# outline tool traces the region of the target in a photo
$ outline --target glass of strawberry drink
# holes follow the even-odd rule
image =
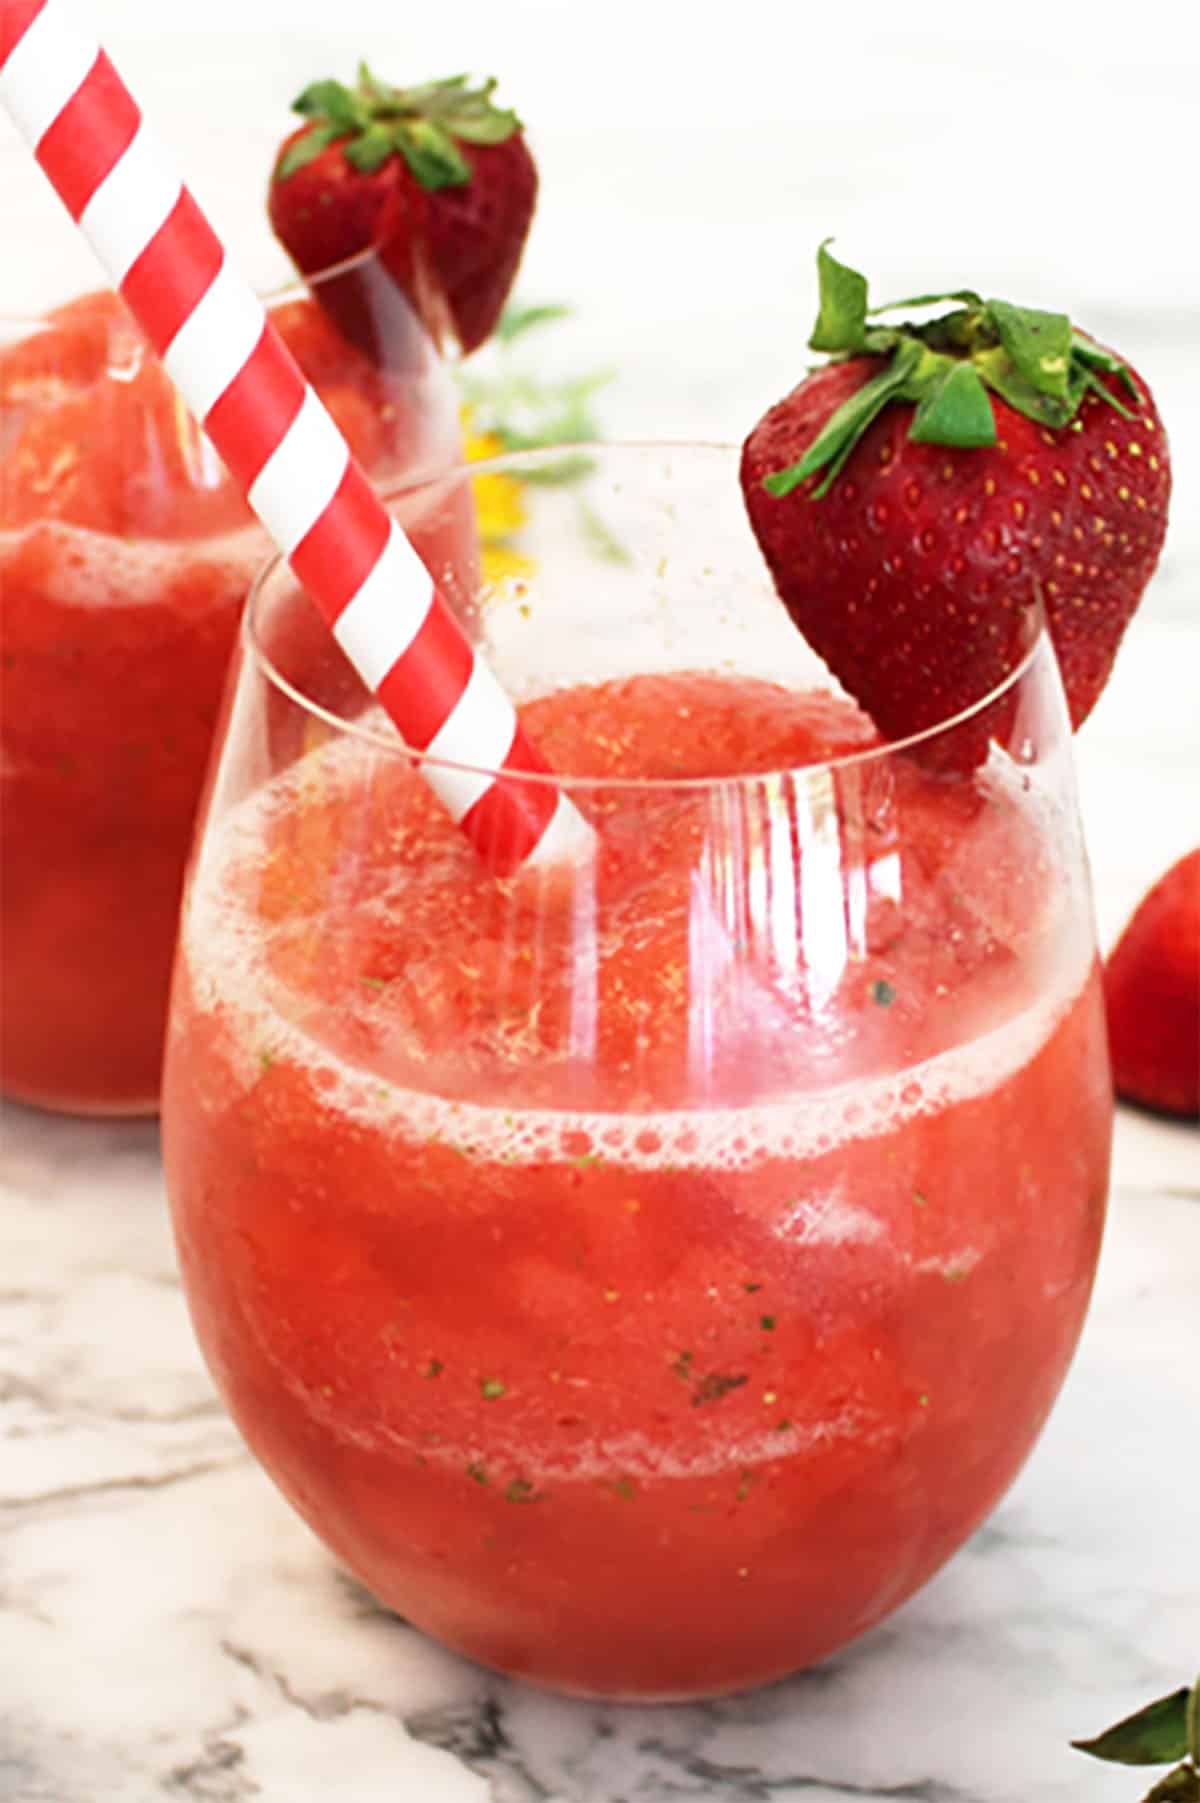
[[[182,1270],[198,1336],[229,1408],[261,1463],[339,1560],[414,1625],[482,1663],[570,1692],[646,1699],[703,1696],[765,1681],[819,1660],[887,1615],[937,1569],[998,1501],[1036,1440],[1076,1345],[1097,1258],[1106,1191],[1111,1101],[1085,862],[1074,805],[1069,728],[1050,640],[1036,635],[1001,690],[913,741],[885,747],[787,623],[743,516],[732,450],[620,446],[592,452],[582,485],[556,485],[565,453],[513,457],[488,473],[520,484],[530,513],[515,566],[479,594],[488,655],[596,839],[590,860],[489,875],[329,644],[299,640],[293,621],[308,605],[279,566],[259,580],[249,609],[181,931],[164,1085],[165,1160]],[[462,503],[462,474],[395,497],[402,525]]]
[[[118,295],[99,289],[37,317],[0,322],[0,627],[4,664],[2,751],[3,881],[0,887],[0,1082],[6,1094],[44,1107],[91,1113],[145,1113],[157,1107],[167,991],[185,857],[239,613],[269,543]],[[346,270],[276,293],[267,302],[274,323],[364,464],[382,481],[445,467],[460,457],[456,393],[448,372],[395,288],[359,259],[352,290],[393,350],[387,373],[344,340],[316,299],[324,282],[349,287]]]

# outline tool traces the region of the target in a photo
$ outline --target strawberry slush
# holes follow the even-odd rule
[[[1084,1318],[1104,1216],[1111,1107],[1097,976],[1049,823],[1021,788],[990,773],[947,785],[902,758],[850,764],[843,782],[887,880],[861,897],[857,953],[822,971],[809,919],[800,959],[776,907],[739,914],[757,868],[746,848],[715,859],[714,790],[686,779],[788,768],[869,748],[872,732],[850,705],[731,675],[670,674],[551,693],[525,708],[528,729],[559,770],[607,780],[655,775],[656,787],[589,791],[599,850],[589,877],[526,870],[503,885],[487,878],[412,771],[349,735],[290,766],[212,825],[185,910],[164,1093],[166,1167],[181,1261],[197,1332],[219,1386],[251,1449],[326,1544],[389,1608],[478,1661],[574,1692],[642,1698],[698,1696],[762,1682],[818,1660],[890,1612],[945,1560],[997,1502],[1026,1457],[1059,1388]],[[745,788],[747,822],[761,805],[801,840],[803,778],[788,805],[773,778]]]
[[[3,894],[0,921],[0,1083],[8,1095],[48,1107],[100,1113],[152,1110],[157,1104],[167,990],[185,857],[241,606],[269,543],[115,294],[81,296],[0,352],[0,625],[3,643]],[[276,304],[272,319],[363,463],[381,480],[454,461],[459,453],[455,405],[430,352],[422,369],[390,382],[341,339],[311,300]]]

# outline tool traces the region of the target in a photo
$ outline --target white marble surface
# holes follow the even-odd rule
[[[816,1672],[749,1697],[693,1708],[604,1708],[550,1698],[475,1670],[384,1615],[344,1579],[246,1456],[215,1398],[194,1347],[174,1272],[154,1127],[57,1120],[13,1107],[0,1111],[0,1798],[5,1803],[151,1803],[151,1799],[350,1803],[824,1803],[846,1797],[942,1803],[1135,1803],[1134,1774],[1085,1762],[1066,1742],[1185,1680],[1200,1661],[1200,1133],[1120,1110],[1111,1218],[1095,1301],[1076,1364],[1035,1457],[995,1516],[948,1568],[887,1625]],[[1195,837],[1200,728],[1193,704],[1200,632],[1148,622],[1130,641],[1109,691],[1079,743],[1084,802],[1106,939],[1151,869]]]
[[[55,1120],[10,1107],[0,1117],[0,1791],[2,1803],[151,1803],[155,1799],[298,1803],[830,1803],[840,1798],[956,1803],[1134,1803],[1138,1775],[1084,1761],[1066,1742],[1195,1675],[1200,1652],[1200,1134],[1121,1110],[1110,1224],[1095,1301],[1078,1359],[1038,1451],[996,1516],[933,1584],[876,1633],[820,1670],[759,1694],[703,1707],[641,1710],[566,1703],[487,1676],[425,1642],[348,1585],[241,1450],[198,1360],[175,1278],[153,1128]],[[110,35],[151,103],[199,143],[218,82],[252,121],[264,100],[279,113],[298,82],[368,51],[387,73],[485,66],[504,74],[539,133],[545,197],[524,288],[578,302],[563,361],[620,366],[606,405],[610,430],[739,434],[796,374],[812,307],[811,248],[830,229],[892,289],[939,272],[1032,302],[1069,302],[1151,376],[1174,441],[1177,484],[1170,550],[1104,699],[1079,741],[1083,803],[1106,945],[1146,882],[1200,836],[1200,638],[1195,597],[1200,576],[1200,257],[1189,195],[1198,58],[1174,8],[1146,3],[1112,35],[1105,7],[1016,5],[976,21],[944,4],[909,15],[875,3],[798,28],[798,8],[751,0],[733,31],[691,32],[695,7],[610,0],[606,28],[553,0],[464,1],[381,24],[377,0],[340,0],[336,35],[323,4],[210,0],[202,18],[143,0],[109,0]]]

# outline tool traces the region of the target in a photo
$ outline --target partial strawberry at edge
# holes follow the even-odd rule
[[[1198,848],[1175,863],[1145,896],[1121,934],[1107,962],[1104,978],[1114,1082],[1118,1095],[1147,1107],[1187,1118],[1200,1117],[1200,852]]]
[[[493,82],[472,87],[464,76],[399,90],[378,82],[363,65],[355,89],[330,80],[310,85],[294,104],[308,122],[284,140],[269,184],[269,212],[274,231],[303,274],[314,277],[313,292],[347,337],[380,363],[419,363],[419,348],[410,344],[417,322],[437,348],[452,340],[465,355],[488,339],[499,318],[519,266],[536,203],[537,172],[516,115],[492,104]],[[325,273],[353,259],[362,260],[331,277]]]
[[[888,738],[896,740],[933,727],[984,697],[1021,659],[1039,595],[1059,659],[1074,727],[1087,717],[1106,681],[1122,634],[1157,563],[1165,532],[1170,473],[1165,436],[1146,383],[1116,356],[1074,330],[1066,317],[984,300],[969,290],[897,304],[955,303],[926,326],[878,326],[863,278],[820,249],[821,313],[809,345],[832,355],[758,422],[743,447],[742,486],[748,514],[780,596],[802,634]]]

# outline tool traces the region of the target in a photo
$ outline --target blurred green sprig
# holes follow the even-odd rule
[[[599,441],[603,435],[594,407],[595,395],[615,379],[615,371],[605,369],[570,377],[551,376],[527,355],[530,336],[571,318],[571,309],[559,303],[515,304],[505,310],[488,349],[459,372],[459,387],[473,434],[493,439],[504,453]],[[522,480],[568,482],[587,472],[586,459],[568,459],[534,475],[523,473]]]

